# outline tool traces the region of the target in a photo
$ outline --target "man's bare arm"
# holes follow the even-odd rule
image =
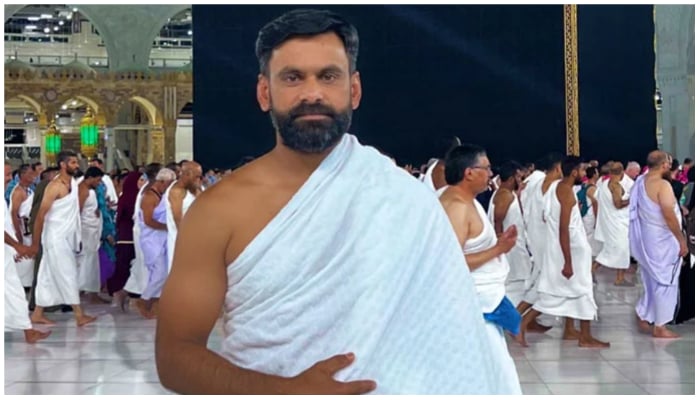
[[[60,194],[61,190],[60,184],[55,181],[48,184],[45,191],[41,204],[37,213],[32,231],[32,244],[31,248],[35,251],[37,251],[41,242],[41,238],[43,231],[44,223],[46,214],[50,209],[54,202]]]
[[[18,190],[14,189],[11,198],[12,204],[11,215],[12,223],[14,227],[17,241],[21,243],[22,241],[23,232],[21,220],[19,216],[19,211],[21,204],[26,198],[26,194],[22,190]]]
[[[494,208],[494,227],[497,235],[501,235],[503,233],[504,229],[503,223],[506,216],[509,208],[512,202],[515,201],[515,198],[511,192],[504,190],[499,190],[495,195],[493,204]]]
[[[174,186],[170,189],[169,196],[169,201],[171,208],[175,224],[179,231],[180,224],[182,217],[182,204],[185,197],[186,189],[182,189],[178,187]]]
[[[458,202],[450,202],[445,208],[449,219],[458,238],[460,245],[464,246],[470,234],[470,230],[471,226],[468,222],[468,215],[469,211],[467,206]],[[470,270],[474,271],[490,260],[506,252],[499,243],[486,250],[479,252],[464,255],[466,262]]]
[[[609,186],[612,193],[613,200],[614,206],[618,209],[626,208],[629,204],[629,200],[622,200],[623,190],[622,186],[618,183],[610,183]]]
[[[89,191],[90,189],[85,187],[81,185],[80,187],[79,185],[79,208],[81,213],[82,213],[84,206],[85,203],[89,195]]]
[[[597,219],[598,213],[598,203],[595,195],[596,191],[596,187],[592,186],[587,189],[586,196],[590,199],[593,210],[594,215]]]
[[[675,213],[676,199],[671,186],[667,181],[662,180],[661,183],[662,187],[658,194],[658,201],[661,208],[662,214],[667,225],[675,237],[679,242],[679,244],[685,241],[685,239]]]
[[[167,225],[159,222],[153,219],[153,214],[155,209],[158,205],[159,201],[157,197],[151,193],[146,193],[142,200],[141,206],[144,222],[148,226],[154,229],[161,230],[167,230]]]
[[[561,249],[563,253],[565,263],[564,267],[572,267],[572,259],[571,254],[569,229],[571,213],[572,208],[577,204],[576,199],[571,191],[565,187],[559,186],[556,193],[560,203],[559,240]],[[568,275],[567,279],[571,277]]]
[[[35,256],[35,254],[30,247],[26,246],[22,243],[19,242],[9,234],[5,230],[4,235],[4,243],[9,246],[15,249],[18,258],[31,258]]]
[[[223,306],[227,287],[225,254],[231,235],[231,226],[218,213],[218,207],[207,202],[206,198],[193,204],[178,233],[175,249],[173,267],[160,299],[159,315],[156,331],[156,364],[161,383],[167,388],[181,394],[253,394],[314,393],[359,394],[374,390],[375,384],[369,381],[360,381],[343,383],[333,380],[333,374],[351,363],[354,359],[345,355],[340,355],[318,363],[297,377],[289,378],[274,376],[238,367],[207,348],[207,341]],[[310,325],[307,329],[316,329]]]

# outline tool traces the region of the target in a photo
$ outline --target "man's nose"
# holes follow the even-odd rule
[[[323,93],[323,88],[320,82],[316,78],[312,77],[313,78],[306,79],[301,89],[300,100],[304,101],[311,104],[321,102],[324,96]]]

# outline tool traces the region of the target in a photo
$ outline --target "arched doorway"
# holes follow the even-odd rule
[[[28,5],[13,13],[5,22],[5,60],[17,59],[33,66],[55,66],[64,65],[76,60],[92,67],[108,67],[107,51],[96,27],[79,9],[80,6],[58,5]]]
[[[38,162],[40,159],[41,135],[39,127],[39,118],[41,111],[41,107],[36,101],[25,95],[18,95],[5,100],[4,107],[4,157],[15,167],[24,163]]]
[[[192,16],[192,8],[186,8],[168,19],[154,39],[149,58],[149,67],[154,68],[181,68],[191,62],[192,56],[193,39]]]
[[[185,160],[193,160],[193,103],[189,100],[179,111],[177,117],[177,121],[175,135],[175,145],[174,160],[176,161]]]
[[[119,168],[131,168],[144,165],[151,161],[153,156],[153,149],[151,131],[162,127],[162,119],[156,106],[149,100],[140,96],[134,96],[122,105],[116,113],[116,124],[114,128],[114,143],[116,154],[115,160]]]

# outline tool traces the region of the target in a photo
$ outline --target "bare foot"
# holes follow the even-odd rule
[[[83,315],[79,317],[76,317],[76,323],[78,327],[81,327],[89,323],[94,322],[97,318],[97,317],[85,315]]]
[[[152,313],[148,310],[147,309],[145,301],[141,299],[137,299],[135,302],[135,306],[142,317],[146,319],[151,319],[153,318]]]
[[[581,336],[580,332],[574,329],[569,331],[565,330],[562,338],[564,340],[578,340],[580,341]]]
[[[584,337],[582,336],[579,338],[579,342],[578,346],[580,347],[587,348],[609,348],[611,343],[607,342],[603,342],[599,340],[592,337]]]
[[[101,298],[97,293],[91,293],[88,295],[89,303],[92,304],[108,304],[112,301]]]
[[[51,333],[51,331],[44,332],[32,329],[29,329],[24,331],[25,336],[25,340],[26,342],[31,344],[35,343],[40,340],[42,340],[48,337]]]
[[[542,333],[544,333],[548,331],[553,327],[550,326],[546,326],[542,325],[534,319],[527,327],[527,332]]]
[[[128,307],[129,302],[129,298],[126,292],[122,291],[119,291],[114,293],[113,297],[115,305],[119,305],[120,308],[122,312],[126,312]]]
[[[664,326],[655,326],[652,331],[652,335],[654,338],[671,339],[679,338],[682,337],[678,334],[670,330]]]
[[[34,324],[44,325],[51,326],[55,326],[56,324],[55,322],[50,320],[44,316],[38,317],[32,316],[30,321]]]
[[[639,331],[642,333],[651,333],[653,328],[651,324],[648,322],[643,320],[638,317],[637,318],[637,322]]]

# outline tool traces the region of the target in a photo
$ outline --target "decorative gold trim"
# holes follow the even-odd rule
[[[577,5],[563,5],[564,19],[564,53],[565,75],[566,145],[566,149],[567,155],[580,156],[579,137],[579,120],[578,87],[578,45],[577,22]]]

